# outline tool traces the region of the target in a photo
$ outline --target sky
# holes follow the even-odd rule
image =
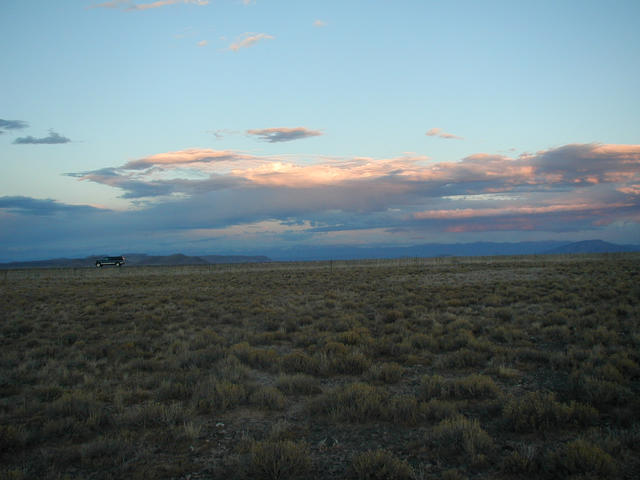
[[[132,252],[210,254],[262,253],[299,246],[394,246],[447,243],[601,239],[616,243],[640,243],[640,2],[573,0],[508,1],[334,0],[4,0],[0,5],[0,29],[5,40],[0,55],[0,261]]]

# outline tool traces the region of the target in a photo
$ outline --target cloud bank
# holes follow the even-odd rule
[[[258,156],[229,150],[191,149],[157,154],[128,162],[122,166],[69,174],[77,178],[121,189],[125,198],[154,198],[178,195],[185,204],[210,196],[223,195],[227,198],[242,199],[233,202],[233,211],[245,221],[273,218],[285,219],[290,215],[335,216],[337,225],[346,212],[366,214],[388,211],[398,224],[426,225],[430,222],[451,226],[480,219],[487,220],[487,230],[496,218],[521,216],[529,218],[563,214],[583,227],[604,223],[606,217],[614,221],[618,213],[624,217],[638,207],[640,186],[640,145],[575,144],[511,158],[503,155],[477,154],[466,157],[457,162],[430,162],[426,157],[408,156],[386,159],[359,157],[348,159],[327,159],[312,163],[279,158]],[[570,222],[563,221],[557,224],[552,221],[543,227],[551,230],[570,228]],[[253,212],[260,210],[261,214],[249,220],[240,205],[250,205]]]
[[[47,237],[86,242],[121,242],[125,245],[172,245],[169,250],[188,248],[215,249],[245,246],[339,244],[412,244],[436,241],[473,241],[481,239],[502,239],[505,231],[514,240],[537,238],[603,238],[629,243],[640,234],[640,145],[573,144],[512,157],[482,153],[471,155],[456,162],[435,162],[424,156],[408,155],[391,158],[304,158],[254,155],[240,151],[197,148],[159,153],[92,171],[69,173],[73,178],[114,188],[137,206],[132,210],[118,212],[61,205],[54,201],[5,196],[0,203],[0,243],[15,249]],[[43,220],[33,223],[35,214]],[[617,238],[618,231],[628,237]]]

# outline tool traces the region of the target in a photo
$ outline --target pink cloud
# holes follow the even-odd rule
[[[210,2],[207,0],[161,0],[150,3],[144,4],[138,4],[133,6],[128,9],[133,10],[144,10],[162,7],[163,6],[177,4],[179,3],[200,5],[201,6],[206,5]]]
[[[253,158],[253,157],[232,151],[194,148],[183,150],[157,154],[131,161],[124,165],[121,169],[130,170],[137,170],[144,169],[156,166],[177,166],[189,164],[196,164],[218,162],[225,162],[239,160],[245,160]]]
[[[594,204],[584,203],[582,204],[560,204],[540,206],[528,206],[493,208],[477,208],[455,209],[435,210],[420,212],[413,214],[413,218],[422,220],[427,219],[456,219],[520,215],[535,215],[562,212],[575,212],[614,209],[634,206],[634,203],[620,203]]]
[[[458,136],[451,133],[444,132],[441,128],[431,128],[431,129],[427,131],[425,135],[430,136],[434,136],[445,139],[454,139],[463,140],[463,137]]]
[[[460,233],[502,231],[532,231],[537,229],[540,225],[533,222],[529,219],[519,218],[521,219],[514,219],[508,222],[499,222],[488,224],[469,224],[450,226],[445,228],[444,231],[448,233]]]
[[[123,199],[161,199],[172,196],[174,202],[190,202],[209,211],[212,204],[229,206],[223,212],[217,207],[212,214],[226,225],[231,225],[236,217],[246,223],[246,218],[310,220],[342,225],[355,224],[355,229],[372,228],[416,229],[425,232],[479,232],[534,229],[548,231],[589,230],[619,223],[638,223],[640,208],[640,146],[592,145],[566,146],[511,158],[506,156],[481,153],[468,156],[457,162],[435,162],[425,156],[411,155],[380,159],[365,157],[343,158],[283,156],[256,156],[236,151],[195,148],[160,153],[133,160],[121,166],[68,175],[81,179],[111,186],[123,191]]]
[[[91,8],[118,8],[122,6],[125,10],[132,11],[136,10],[139,11],[163,7],[164,6],[178,4],[192,4],[200,6],[208,5],[210,0],[160,0],[150,3],[136,4],[129,0],[112,0],[92,6]]]
[[[639,168],[640,146],[620,148],[594,145],[588,146],[587,165],[582,160],[585,155],[583,146],[576,158],[567,158],[566,148],[544,151],[537,155],[524,155],[515,159],[500,155],[480,154],[471,155],[458,162],[429,163],[426,156],[408,156],[389,159],[377,159],[362,157],[345,160],[328,159],[313,163],[290,161],[279,158],[252,156],[235,151],[194,148],[157,154],[131,161],[119,168],[123,170],[146,170],[153,167],[168,170],[185,166],[207,173],[229,175],[262,185],[295,187],[360,182],[392,182],[399,191],[419,190],[429,195],[449,195],[509,192],[523,189],[541,192],[556,188],[584,188],[612,183],[618,192],[629,194],[635,191],[633,185],[640,184]],[[298,126],[297,128],[276,128],[247,131],[251,134],[274,140],[275,135],[290,139],[316,135],[321,133]],[[562,152],[562,163],[550,164],[549,158],[557,155]],[[609,158],[612,152],[617,156],[622,150],[624,158]],[[215,166],[225,164],[224,171]],[[447,193],[437,193],[446,187]],[[605,165],[609,169],[605,172],[601,165]]]
[[[237,176],[244,178],[257,185],[262,185],[297,188],[306,188],[324,185],[337,185],[349,182],[353,182],[379,179],[388,175],[392,172],[402,169],[407,165],[404,161],[389,161],[371,162],[367,160],[360,161],[332,162],[310,165],[299,165],[288,162],[266,162],[254,168],[242,169],[235,169],[232,173]]]
[[[619,191],[626,194],[636,196],[640,196],[640,184],[632,184],[627,186],[618,188],[618,192]]]

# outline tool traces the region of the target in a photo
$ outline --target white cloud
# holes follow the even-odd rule
[[[243,48],[247,48],[253,46],[259,42],[263,40],[268,40],[276,38],[271,35],[264,33],[250,33],[248,32],[243,34],[233,43],[229,46],[229,50],[237,51]]]

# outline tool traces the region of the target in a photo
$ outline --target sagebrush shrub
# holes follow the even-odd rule
[[[284,393],[288,395],[310,395],[320,393],[321,389],[316,378],[303,374],[295,374],[293,375],[281,375],[276,382],[276,387]]]
[[[399,458],[389,451],[381,449],[364,452],[354,456],[351,462],[350,471],[350,478],[361,480],[410,480],[414,478],[414,471],[407,461]]]
[[[250,478],[270,480],[282,480],[302,478],[310,470],[311,462],[307,445],[301,442],[295,442],[288,440],[265,440],[254,444],[251,448],[250,456],[249,472]]]
[[[426,375],[422,377],[419,389],[421,397],[425,400],[429,400],[433,398],[448,399],[471,399],[494,398],[500,395],[500,389],[491,377],[485,375],[473,374],[468,376],[459,378],[447,379],[439,375]]]
[[[426,439],[428,444],[440,455],[446,458],[451,459],[459,457],[464,457],[476,464],[484,463],[486,455],[492,451],[494,445],[493,440],[489,434],[483,429],[482,429],[478,420],[468,418],[462,415],[444,419],[427,434]]]
[[[249,402],[253,405],[263,408],[273,410],[279,410],[285,407],[285,399],[283,394],[277,388],[268,386],[264,387],[259,387],[249,396]]]
[[[385,412],[385,405],[388,395],[384,390],[364,383],[355,383],[334,389],[313,400],[309,405],[312,412],[323,413],[337,418],[355,422],[362,422],[374,419],[383,419]]]
[[[379,381],[383,383],[392,384],[397,383],[402,377],[405,372],[405,368],[396,362],[387,362],[380,364],[376,364],[371,367],[369,371],[369,377],[373,380]]]
[[[287,373],[304,373],[313,375],[319,373],[320,367],[318,360],[301,351],[295,351],[282,357],[281,362],[282,369]]]
[[[530,474],[538,472],[541,467],[541,459],[537,448],[533,445],[521,443],[519,446],[503,459],[502,466],[502,470],[509,473],[518,474]]]
[[[596,474],[600,477],[604,477],[609,478],[614,476],[617,471],[617,466],[613,457],[592,443],[582,439],[576,439],[566,444],[553,454],[554,465],[555,469],[563,475],[590,474]]]
[[[572,402],[568,405],[557,402],[554,393],[536,392],[530,392],[520,397],[510,398],[503,407],[503,416],[514,432],[526,432],[559,427],[572,423],[585,426],[591,424],[597,419],[597,412],[593,407],[577,402]]]

